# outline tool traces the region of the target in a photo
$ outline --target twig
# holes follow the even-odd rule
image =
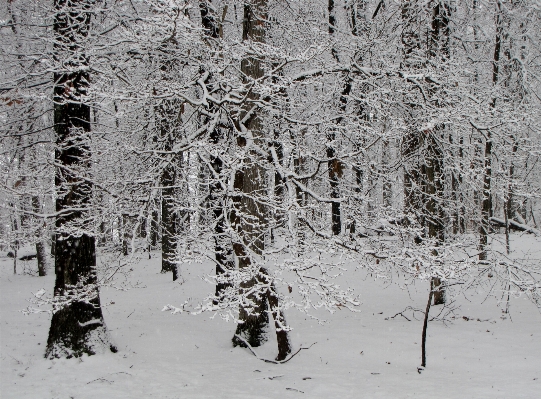
[[[96,381],[101,381],[106,382],[110,384],[112,384],[112,382],[104,378],[99,378],[88,382],[87,384],[89,384]]]
[[[279,361],[261,358],[257,354],[246,340],[240,336],[236,334],[233,336],[243,342],[253,355],[258,359],[263,361],[267,363],[278,364],[283,364],[288,362],[302,350],[305,349],[310,349],[313,345],[317,343],[317,342],[312,343],[309,347],[302,347],[300,348],[293,354],[288,358],[282,361]]]
[[[286,390],[295,391],[295,392],[304,393],[304,392],[294,388],[290,388],[286,387]]]
[[[402,312],[400,312],[391,317],[392,318],[394,319],[396,316],[400,315],[406,319],[407,321],[411,321],[410,319],[405,316]]]

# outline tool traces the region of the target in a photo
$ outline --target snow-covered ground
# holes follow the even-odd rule
[[[524,298],[511,299],[511,319],[503,315],[495,300],[479,293],[458,297],[456,304],[460,305],[450,323],[429,322],[427,348],[428,356],[427,369],[419,374],[422,319],[411,319],[412,312],[404,313],[411,321],[401,316],[390,318],[408,306],[424,309],[427,298],[427,282],[419,283],[409,292],[373,279],[359,271],[352,284],[361,295],[362,305],[360,314],[343,310],[327,317],[328,323],[321,325],[294,310],[285,315],[293,329],[291,336],[295,348],[315,344],[309,349],[302,351],[288,363],[279,365],[261,362],[246,349],[231,347],[231,338],[236,325],[203,315],[175,314],[160,311],[166,304],[179,305],[186,301],[193,305],[214,288],[200,279],[201,275],[213,272],[213,265],[184,265],[181,282],[173,283],[170,274],[160,274],[159,254],[155,253],[152,260],[144,260],[135,266],[132,279],[143,283],[144,287],[123,291],[108,288],[101,291],[105,319],[119,353],[65,360],[47,360],[43,358],[51,315],[45,313],[26,316],[19,311],[28,305],[28,297],[42,288],[52,294],[54,276],[13,275],[13,258],[0,258],[1,338],[1,398],[77,399],[88,398],[303,398],[541,398],[541,314]],[[273,358],[276,354],[276,343],[272,339],[256,352],[262,357]],[[528,236],[528,247],[538,250],[540,242]],[[432,307],[431,314],[437,314],[440,307]],[[33,260],[25,265],[31,271]],[[19,261],[20,270],[25,266]]]

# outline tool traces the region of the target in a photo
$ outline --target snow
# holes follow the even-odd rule
[[[102,321],[98,319],[94,319],[87,322],[83,323],[81,323],[79,321],[79,326],[82,327],[83,327],[95,324],[102,324]]]
[[[172,283],[170,274],[160,274],[159,253],[153,253],[153,260],[143,260],[134,267],[132,279],[142,283],[142,287],[124,291],[106,288],[101,293],[105,322],[119,352],[74,359],[47,360],[43,358],[50,320],[48,312],[26,316],[19,311],[26,307],[33,292],[53,292],[54,276],[12,275],[12,259],[0,258],[1,360],[1,399],[48,398],[251,398],[399,398],[537,398],[541,389],[541,316],[536,308],[524,298],[512,298],[510,317],[504,314],[487,292],[471,292],[458,298],[456,304],[461,305],[448,324],[432,320],[428,325],[427,368],[419,374],[422,317],[413,318],[411,310],[404,313],[411,321],[397,314],[407,307],[424,308],[428,296],[426,282],[419,282],[408,290],[383,283],[357,270],[354,285],[362,300],[361,313],[344,310],[325,316],[329,321],[323,325],[293,310],[285,314],[293,330],[290,334],[295,350],[312,345],[285,364],[270,364],[259,360],[246,349],[232,348],[231,340],[236,326],[205,314],[194,316],[190,312],[203,297],[214,289],[202,277],[214,269],[212,264],[182,266],[180,283]],[[533,252],[531,256],[539,255],[539,242],[531,235],[512,234],[513,240]],[[274,359],[277,351],[274,335],[270,334],[271,339],[262,347],[254,349],[260,358]],[[437,315],[442,306],[434,306],[430,315]]]

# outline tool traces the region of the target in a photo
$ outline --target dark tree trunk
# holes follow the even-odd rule
[[[150,244],[152,248],[156,248],[159,238],[159,214],[157,210],[154,210],[151,215],[150,228],[151,228],[150,235]]]
[[[179,160],[182,164],[182,154],[172,153],[163,167],[160,178],[161,192],[161,249],[162,273],[172,272],[174,281],[178,278],[176,260],[176,233],[179,213],[175,209],[177,191],[175,186],[179,183],[179,177],[177,171]],[[171,152],[176,141],[181,135],[182,115],[184,111],[184,104],[179,98],[172,99],[161,99],[155,108],[156,128],[162,151]],[[162,80],[166,82],[175,82],[179,66],[177,54],[177,43],[173,37],[160,44],[158,59]]]
[[[222,179],[227,183],[227,179],[222,175],[223,171],[223,161],[220,155],[212,155],[210,161],[212,170],[210,171],[209,198],[210,204],[215,222],[214,230],[216,269],[217,282],[215,289],[215,304],[224,299],[224,292],[232,285],[227,281],[229,271],[233,270],[234,266],[233,252],[230,238],[226,229],[226,221],[227,215],[225,209],[225,205],[227,198],[223,187],[220,181]],[[220,27],[212,8],[210,0],[200,1],[200,11],[203,27],[208,38],[212,41],[218,40],[221,32]],[[210,134],[210,140],[212,145],[218,145],[224,137],[222,130],[216,126]],[[209,107],[209,115],[219,111],[212,103]],[[212,76],[210,76],[208,81],[212,81]],[[208,122],[205,117],[204,123]]]
[[[161,222],[162,230],[162,238],[161,242],[162,250],[162,273],[173,272],[173,281],[177,279],[175,277],[176,267],[175,261],[176,245],[175,233],[176,221],[176,214],[174,210],[174,199],[175,191],[173,186],[174,184],[174,178],[173,173],[167,166],[163,173],[161,182],[162,186],[162,208],[161,207],[162,215]]]
[[[435,240],[436,247],[442,245],[444,241],[445,231],[444,190],[445,178],[444,173],[444,152],[440,145],[444,140],[444,132],[446,128],[443,124],[438,124],[428,133],[425,159],[427,164],[426,171],[427,184],[426,191],[428,234],[431,239]],[[438,58],[445,63],[449,58],[449,42],[450,32],[449,28],[450,16],[450,10],[449,5],[440,2],[433,9],[431,39],[429,57],[433,59]],[[440,278],[434,277],[432,281],[432,289],[434,293],[434,305],[445,304],[445,289]],[[434,104],[438,107],[443,106],[441,99],[436,99]],[[429,92],[437,98],[434,88],[430,88]],[[433,254],[437,255],[436,249]]]
[[[390,178],[390,170],[389,170],[391,158],[389,142],[386,139],[383,143],[382,160],[383,172],[384,172],[382,188],[382,198],[384,207],[391,208],[393,204],[392,193],[392,186]]]
[[[105,246],[107,242],[107,227],[106,222],[102,222],[101,224],[100,222],[100,244],[103,246]]]
[[[301,130],[300,134],[296,135],[292,134],[294,157],[293,164],[294,162],[294,170],[297,175],[302,175],[305,170],[305,163],[306,159],[302,153],[302,149],[305,144],[305,130]],[[296,219],[296,238],[297,242],[296,243],[297,257],[301,257],[304,256],[306,236],[306,227],[302,220]],[[307,206],[307,195],[303,192],[299,186],[295,186],[295,192],[297,205],[301,210]],[[303,180],[302,184],[307,184],[307,182]]]
[[[428,225],[428,236],[435,241],[435,245],[438,246],[442,244],[444,240],[444,233],[445,227],[444,222],[445,218],[445,214],[443,210],[443,198],[444,188],[443,163],[444,155],[438,143],[437,133],[441,133],[443,126],[434,128],[427,138],[428,142],[425,158],[427,160],[426,173],[427,184],[426,185],[426,208],[427,214],[425,220]],[[445,304],[445,291],[440,278],[434,276],[432,283],[434,294],[434,305]],[[438,255],[436,249],[434,255]]]
[[[409,121],[408,130],[402,142],[402,155],[404,159],[404,174],[403,179],[404,183],[404,212],[411,222],[415,222],[422,223],[422,207],[423,209],[421,190],[423,186],[422,176],[424,175],[424,167],[421,162],[420,149],[423,142],[423,138],[414,123],[416,110],[413,105],[410,109],[406,110]],[[423,66],[419,63],[419,53],[421,50],[421,40],[419,36],[419,16],[419,10],[415,9],[416,2],[412,0],[405,0],[402,4],[401,14],[403,23],[403,28],[401,40],[403,45],[404,59],[403,66],[408,69],[416,70]],[[421,243],[421,237],[416,237],[415,242]]]
[[[479,260],[488,260],[487,248],[488,242],[488,236],[490,232],[490,219],[493,215],[492,186],[492,142],[491,131],[487,129],[486,134],[484,157],[483,195],[481,210],[481,222],[479,228],[480,239],[479,242]],[[498,1],[498,9],[496,17],[496,39],[493,58],[493,69],[492,80],[494,85],[498,85],[500,70],[500,61],[502,50],[502,44],[504,32],[502,11]],[[496,108],[496,98],[493,98],[491,104],[492,108]]]
[[[405,159],[404,172],[404,193],[405,201],[404,208],[405,214],[415,219],[424,229],[430,239],[437,248],[444,242],[445,223],[444,200],[444,154],[440,144],[443,140],[445,126],[440,124],[422,131],[416,126],[414,121],[417,110],[412,107],[409,117],[411,120],[409,130],[403,141],[403,155]],[[432,10],[431,29],[428,40],[429,44],[427,53],[426,61],[423,60],[419,33],[422,29],[422,22],[419,14],[424,11],[416,1],[404,1],[402,5],[402,17],[404,24],[402,36],[402,41],[404,48],[404,67],[416,70],[424,69],[427,61],[439,58],[438,62],[445,61],[449,58],[449,7],[438,3]],[[433,294],[435,304],[443,304],[445,300],[445,294],[441,280],[435,276],[431,281],[431,287],[440,287]],[[442,106],[435,86],[429,86],[427,92],[437,108]],[[425,236],[415,237],[415,242],[419,244],[424,240]],[[434,250],[435,256],[439,251]]]
[[[51,249],[50,253],[52,257],[55,257],[56,253],[56,236],[54,233],[51,237]]]
[[[429,313],[431,306],[432,299],[433,295],[433,290],[431,285],[431,289],[429,293],[429,296],[426,307],[425,312],[423,324],[422,335],[422,358],[421,365],[422,367],[426,367],[426,340],[428,323]]]
[[[147,219],[144,217],[140,217],[139,220],[140,226],[139,224],[138,234],[139,238],[146,238],[147,236]]]
[[[11,216],[11,229],[15,236],[15,238],[11,243],[10,241],[10,245],[13,245],[13,251],[14,255],[13,260],[13,268],[14,274],[17,274],[17,253],[19,246],[18,234],[19,234],[18,228],[17,213],[14,212]],[[15,206],[12,202],[8,205],[14,210]]]
[[[246,270],[253,266],[248,250],[259,256],[263,253],[264,245],[264,235],[268,230],[266,217],[267,211],[263,203],[257,200],[258,193],[266,192],[266,171],[259,163],[261,157],[254,151],[246,162],[244,170],[236,173],[234,185],[236,189],[249,195],[235,199],[236,210],[231,214],[233,225],[238,229],[242,242],[233,242],[233,248],[238,260],[240,270]],[[238,324],[235,336],[233,340],[233,345],[243,345],[242,341],[236,338],[237,335],[243,338],[252,346],[256,347],[261,345],[266,339],[266,329],[269,323],[269,304],[271,314],[276,314],[278,322],[280,317],[278,310],[278,295],[271,283],[271,289],[265,292],[257,292],[246,295],[253,305],[249,307],[240,306],[239,313],[239,320],[243,322]],[[267,17],[267,0],[256,0],[244,4],[243,40],[263,43],[265,41]],[[241,69],[247,81],[260,78],[264,73],[262,60],[254,57],[249,57],[242,60]],[[254,112],[244,123],[244,127],[251,132],[257,145],[263,141],[263,129],[261,116]],[[268,283],[268,272],[260,267],[255,277],[240,284],[240,296],[250,291],[258,283]],[[279,350],[277,360],[283,360],[291,350],[287,332],[283,330],[276,330]],[[241,120],[245,118],[247,113],[251,108],[250,104],[241,115]],[[248,96],[253,100],[258,99],[258,95],[252,92]],[[240,136],[238,142],[243,145],[247,140]]]
[[[364,42],[368,42],[368,34],[370,28],[367,13],[367,0],[356,0],[347,5],[348,20],[350,21],[351,34],[355,37],[361,37]],[[355,178],[354,193],[354,208],[361,208],[362,204],[363,184],[364,172],[362,164],[365,163],[360,159],[352,167]],[[363,121],[368,121],[368,116],[366,110],[366,104],[362,102],[358,102],[358,111],[359,119]],[[347,228],[352,237],[356,234],[357,222],[355,212]],[[359,138],[354,144],[354,151],[360,151],[365,144],[363,138]],[[353,60],[360,65],[363,65],[362,53],[357,50]],[[347,81],[344,87],[343,93],[347,95],[352,87],[352,81]],[[367,91],[369,85],[361,85],[359,88],[363,94]],[[344,100],[342,104],[347,104]],[[345,96],[342,97],[346,100]]]
[[[35,245],[36,249],[38,273],[39,276],[46,276],[48,264],[45,243],[43,239],[43,229],[40,225],[36,231],[36,238],[37,240]],[[35,195],[32,199],[32,204],[34,213],[40,213],[41,209],[39,197]]]
[[[131,241],[131,226],[130,219],[129,215],[122,215],[122,251],[124,256],[128,256],[129,254],[129,249]]]
[[[342,162],[336,156],[335,142],[336,138],[336,131],[342,123],[342,117],[336,121],[336,128],[327,134],[327,146],[326,153],[328,161],[328,170],[330,190],[330,198],[337,199],[340,197],[339,186],[339,180],[342,176]],[[334,200],[331,204],[331,228],[333,236],[341,234],[341,203]],[[328,15],[329,33],[331,36],[335,33],[336,27],[335,5],[334,0],[328,0]],[[340,99],[340,109],[343,113],[346,109],[347,99],[351,91],[352,84],[350,78],[346,77],[346,81]],[[337,50],[333,46],[332,54],[336,61],[340,62]]]
[[[56,41],[54,45],[56,62],[69,62],[70,68],[78,72],[55,72],[54,77],[54,125],[56,140],[55,160],[57,164],[55,178],[57,220],[55,271],[56,275],[54,294],[57,299],[61,300],[76,297],[53,314],[49,334],[45,356],[51,358],[81,356],[85,354],[91,355],[108,350],[117,351],[110,343],[109,335],[103,319],[97,283],[96,268],[95,240],[83,223],[85,210],[64,212],[68,209],[85,208],[91,205],[92,187],[88,179],[83,179],[79,176],[87,174],[90,168],[90,108],[84,101],[87,83],[91,80],[87,68],[82,68],[89,64],[83,51],[83,43],[87,35],[90,24],[92,1],[86,0],[55,0],[55,8],[56,12],[53,27]],[[79,300],[78,296],[84,293],[84,300]]]
[[[160,182],[161,186],[161,225],[162,273],[172,272],[174,282],[177,278],[177,267],[175,262],[176,252],[176,227],[178,214],[175,212],[176,180],[176,172],[175,168],[176,160],[176,155],[172,157],[163,169]],[[164,143],[164,151],[171,151],[173,147],[175,138],[178,136],[178,123],[177,119],[182,111],[182,106],[179,101],[173,100],[163,100],[157,108],[157,113],[159,134]],[[162,69],[166,74],[170,74],[172,66],[165,60]]]

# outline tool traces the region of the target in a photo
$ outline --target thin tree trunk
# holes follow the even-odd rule
[[[422,367],[426,367],[426,343],[427,329],[428,323],[429,313],[431,306],[433,294],[432,284],[431,283],[431,288],[429,293],[429,297],[427,303],[424,317],[422,333],[422,352],[421,356],[422,358],[421,365]]]
[[[351,33],[354,38],[361,37],[365,42],[369,41],[368,35],[369,31],[369,18],[367,14],[367,0],[356,0],[346,5],[349,18]],[[359,159],[352,169],[355,177],[354,194],[355,192],[354,208],[362,208],[362,202],[364,170],[360,164],[363,164]],[[358,115],[360,120],[368,121],[368,116],[366,110],[366,104],[359,103]],[[349,228],[349,232],[354,238],[357,228],[357,223],[354,212],[353,219],[350,223]],[[354,151],[359,151],[364,145],[364,139],[361,139],[354,144]],[[353,58],[359,65],[363,65],[363,58],[357,51]],[[359,89],[364,93],[369,86],[363,84]],[[351,82],[346,82],[345,88],[351,90],[352,86]],[[349,94],[345,89],[344,93]]]
[[[11,225],[12,231],[15,235],[15,238],[13,242],[13,251],[14,255],[13,268],[13,273],[17,275],[17,261],[19,242],[17,238],[17,236],[19,233],[18,229],[17,214],[18,213],[14,212],[11,217],[12,221]],[[15,204],[11,203],[10,202],[10,206],[13,210]]]
[[[443,143],[443,139],[445,128],[444,124],[438,124],[427,134],[426,175],[427,182],[426,187],[427,194],[426,201],[428,232],[429,237],[435,241],[436,246],[442,246],[445,236],[444,185],[445,180],[444,173],[444,154],[440,143]],[[432,27],[429,58],[439,58],[445,62],[450,58],[449,43],[450,32],[449,28],[450,16],[450,7],[446,4],[439,3],[432,9]],[[434,305],[445,304],[445,291],[440,278],[434,276],[432,283],[434,294]],[[436,106],[441,107],[440,99],[436,99]],[[434,250],[434,255],[437,255],[437,250]],[[431,89],[429,93],[435,91]]]
[[[328,161],[328,170],[330,190],[330,197],[336,199],[340,197],[339,188],[339,180],[342,176],[342,170],[343,166],[341,162],[336,156],[335,142],[336,138],[336,128],[327,133],[327,145],[326,154]],[[331,230],[333,235],[339,235],[341,232],[341,203],[334,200],[331,204]],[[336,30],[335,4],[334,0],[328,0],[328,13],[329,35],[334,35]],[[351,91],[352,84],[350,78],[346,76],[346,82],[340,98],[340,109],[344,113],[347,103],[347,99]],[[339,56],[337,50],[333,46],[332,54],[336,61],[339,62]],[[337,128],[342,122],[342,117],[336,121]]]
[[[46,276],[48,264],[45,244],[43,238],[43,229],[40,225],[36,232],[36,238],[37,240],[35,244],[38,272],[38,276]],[[39,196],[32,196],[32,204],[34,213],[40,213],[41,209]]]
[[[150,239],[150,244],[152,248],[156,248],[157,245],[159,240],[159,214],[157,210],[154,210],[151,215],[150,228],[151,226]]]
[[[479,260],[488,260],[487,250],[488,240],[488,235],[490,231],[490,219],[493,215],[492,192],[492,135],[490,130],[486,130],[484,162],[483,193],[483,197],[481,213],[481,222],[479,230],[480,237],[479,244]],[[503,20],[501,7],[498,1],[498,10],[496,18],[496,39],[493,60],[493,68],[492,81],[494,86],[498,85],[500,69],[500,61],[502,49],[503,31]],[[496,98],[494,98],[491,104],[492,108],[496,108]]]
[[[129,246],[131,235],[131,226],[130,219],[129,215],[123,214],[121,218],[122,222],[122,251],[124,256],[128,256],[129,254]]]
[[[422,199],[422,190],[424,185],[423,178],[425,174],[425,166],[422,164],[420,150],[423,144],[424,135],[420,134],[415,125],[415,108],[413,105],[407,111],[408,129],[402,141],[401,146],[402,155],[404,159],[403,172],[404,206],[404,213],[409,223],[417,222],[423,225],[423,217],[422,210],[424,206]],[[401,40],[403,46],[404,58],[403,67],[413,70],[417,70],[421,68],[418,58],[421,47],[421,40],[419,36],[419,11],[415,8],[416,2],[412,0],[406,0],[402,2],[401,15],[403,23],[403,28]],[[415,241],[418,245],[422,241],[422,237],[415,237]]]
[[[383,171],[382,196],[383,206],[387,208],[391,208],[393,204],[392,184],[391,184],[389,167],[391,154],[390,153],[390,148],[389,143],[386,139],[383,143],[382,163]]]
[[[51,239],[51,249],[50,253],[52,257],[55,257],[56,255],[56,235],[54,234],[52,234]]]

